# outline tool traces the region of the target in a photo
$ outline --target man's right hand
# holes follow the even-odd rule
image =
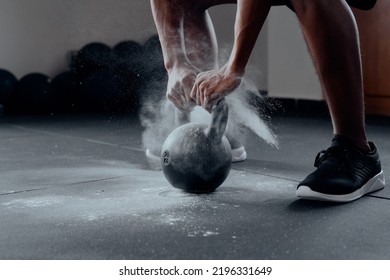
[[[168,82],[167,91],[166,95],[169,101],[173,103],[176,108],[183,112],[191,112],[196,105],[196,101],[190,96],[193,85],[200,70],[190,64],[187,64],[179,66],[173,67],[171,71],[169,71],[168,76],[169,77]]]

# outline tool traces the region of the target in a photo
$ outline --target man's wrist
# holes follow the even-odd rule
[[[180,58],[176,58],[172,60],[168,61],[165,63],[165,67],[168,73],[170,73],[176,69],[183,68],[185,68],[189,66],[189,64],[190,64],[185,56],[184,56]]]
[[[242,66],[234,62],[229,62],[227,65],[226,69],[226,73],[230,76],[233,75],[239,77],[243,77],[245,74],[246,67],[244,66]]]

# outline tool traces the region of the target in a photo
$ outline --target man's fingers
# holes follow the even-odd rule
[[[216,105],[221,98],[223,97],[216,93],[214,93],[210,95],[209,98],[207,98],[205,103],[203,107],[210,113],[214,105]]]
[[[194,100],[196,104],[200,106],[201,104],[199,96],[199,86],[198,82],[195,82],[191,91],[190,97]]]
[[[167,97],[170,102],[177,108],[181,110],[183,110],[183,103],[180,97],[180,96],[175,95],[175,94],[171,91],[167,93]]]
[[[195,100],[197,105],[201,106],[206,109],[217,99],[219,98],[219,94],[215,93],[218,89],[219,85],[219,77],[211,75],[213,73],[210,71],[204,72],[198,74],[190,94],[191,98]]]
[[[192,111],[195,106],[193,102],[189,101],[187,101],[187,96],[180,95],[182,96],[180,96],[181,100],[181,105],[182,111],[188,112]]]
[[[175,94],[173,90],[168,93],[167,94],[167,99],[177,108],[181,111],[185,112],[189,112],[192,111],[195,106],[195,102],[192,101],[188,102],[185,96],[180,94]]]
[[[196,105],[196,101],[192,96],[192,90],[194,82],[193,84],[193,81],[190,85],[191,86],[188,86],[189,84],[186,83],[183,87],[185,95],[186,102],[188,103],[188,106],[190,106],[194,107]]]

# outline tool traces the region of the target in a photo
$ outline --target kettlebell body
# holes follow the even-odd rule
[[[226,180],[231,168],[231,149],[230,144],[224,134],[227,122],[227,105],[222,101],[212,110],[212,120],[210,126],[196,123],[190,123],[182,125],[177,128],[168,136],[163,145],[161,152],[161,164],[164,175],[171,185],[187,192],[196,193],[205,193],[214,191],[217,188]]]

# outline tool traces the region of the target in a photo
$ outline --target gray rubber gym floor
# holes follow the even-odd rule
[[[275,149],[254,137],[247,137],[248,160],[234,165],[229,177],[217,191],[208,195],[189,195],[171,187],[160,171],[153,170],[148,166],[141,143],[141,127],[135,118],[124,116],[73,115],[45,117],[2,117],[0,124],[0,259],[379,259],[390,259],[390,192],[388,188],[349,204],[334,204],[299,200],[294,195],[296,184],[313,170],[314,158],[320,150],[328,147],[332,136],[330,121],[325,117],[279,115],[272,118],[272,124],[280,140],[280,150]],[[379,148],[387,182],[390,182],[389,118],[367,118],[368,133]]]

